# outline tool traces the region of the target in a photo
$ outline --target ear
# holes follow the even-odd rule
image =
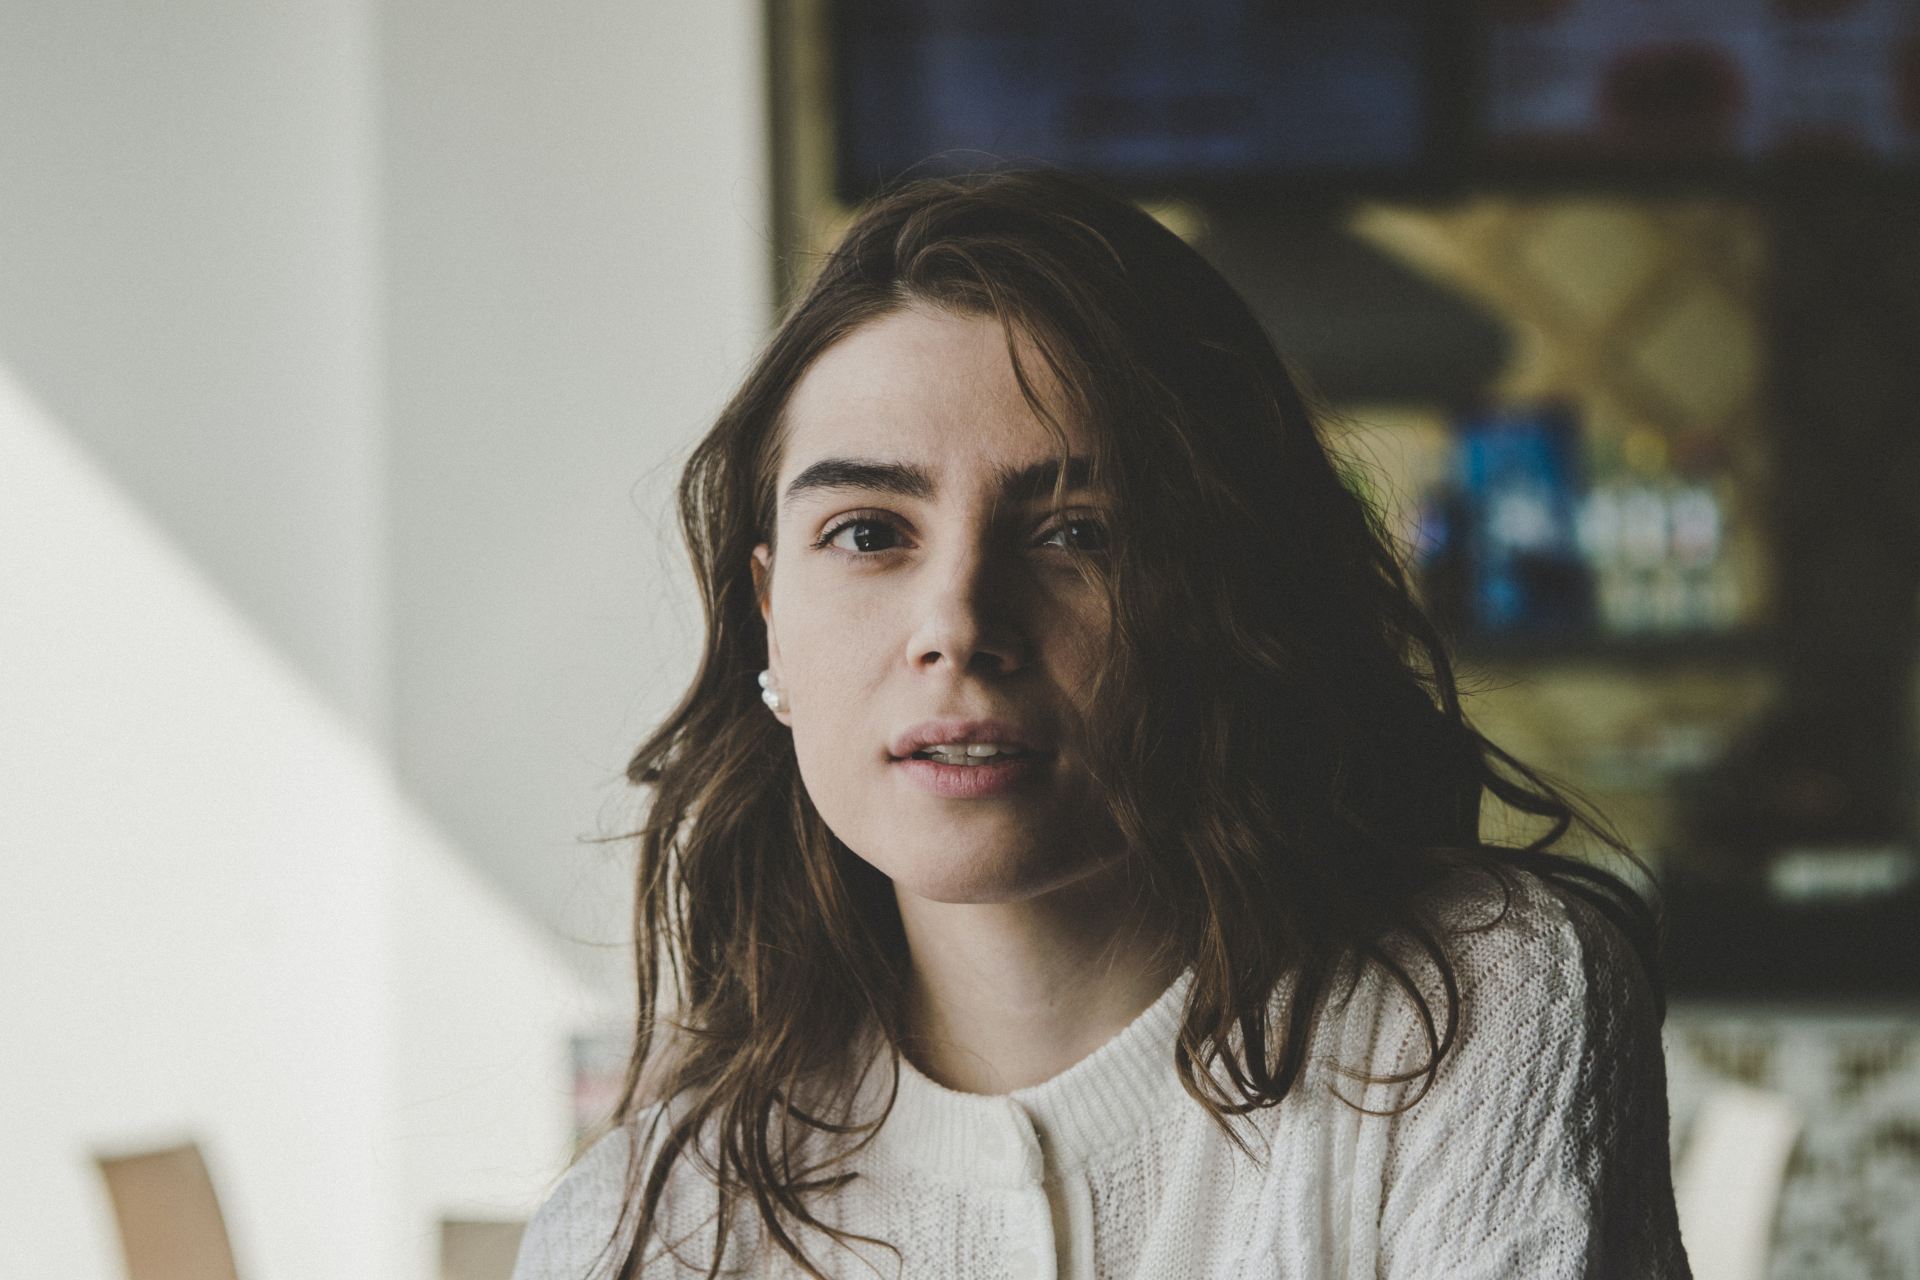
[[[751,570],[755,594],[767,633],[768,665],[774,687],[784,691],[786,687],[780,659],[777,638],[771,619],[770,595],[771,551],[767,544],[761,543],[754,548],[751,559]],[[772,712],[781,723],[791,727],[792,723],[790,711]]]
[[[770,599],[768,583],[771,572],[771,550],[767,543],[763,542],[753,547],[750,566],[755,596],[764,621],[770,617]]]

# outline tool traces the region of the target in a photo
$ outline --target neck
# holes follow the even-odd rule
[[[1178,975],[1179,966],[1156,953],[1163,934],[1153,913],[1116,862],[1108,870],[1019,903],[943,904],[896,890],[912,964],[907,1013],[909,1059],[930,1079],[963,1093],[1000,1094],[1048,1081],[1106,1043],[1150,1005]]]

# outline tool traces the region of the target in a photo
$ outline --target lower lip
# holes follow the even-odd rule
[[[1034,755],[995,764],[960,766],[914,757],[897,760],[896,765],[904,770],[915,785],[932,794],[946,798],[971,799],[1001,794],[1013,790],[1035,774],[1048,761],[1045,755]]]

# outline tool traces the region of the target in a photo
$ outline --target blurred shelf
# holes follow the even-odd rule
[[[1865,900],[1786,904],[1772,898],[1760,883],[1744,884],[1691,876],[1676,866],[1662,877],[1667,915],[1667,983],[1675,1000],[1729,1002],[1911,1003],[1920,998],[1920,887]]]
[[[1765,664],[1775,659],[1778,645],[1772,632],[1756,629],[1719,632],[1676,633],[1618,636],[1595,633],[1512,635],[1462,634],[1450,639],[1449,648],[1459,666],[1555,665],[1572,663],[1642,669],[1690,665]]]

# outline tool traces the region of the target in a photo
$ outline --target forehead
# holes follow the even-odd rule
[[[1001,323],[994,317],[956,314],[925,306],[910,306],[863,325],[820,355],[797,384],[785,409],[780,484],[823,457],[855,455],[911,463],[936,474],[994,473],[1059,456],[1057,443],[1020,392]],[[1074,419],[1038,350],[1021,338],[1021,367],[1065,434],[1070,453],[1084,457],[1089,442],[1084,426]]]

